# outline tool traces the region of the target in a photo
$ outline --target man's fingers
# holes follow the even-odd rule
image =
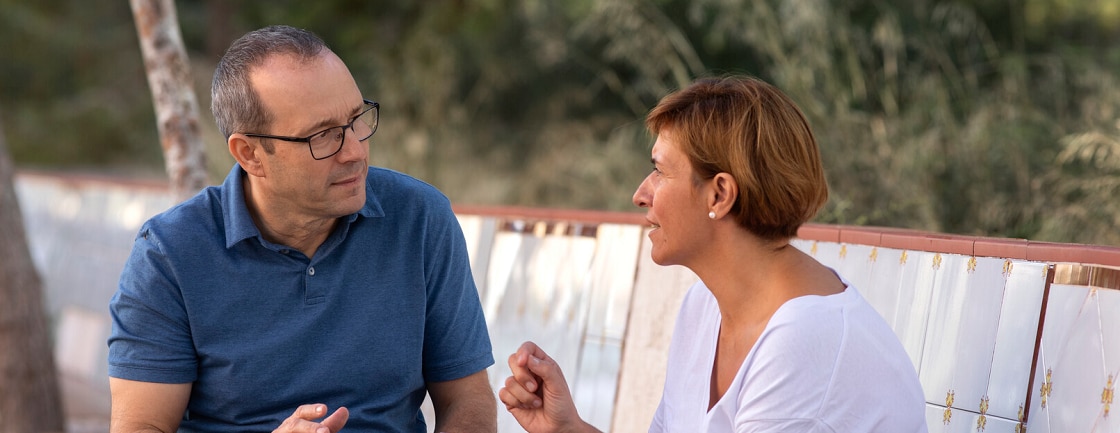
[[[322,419],[326,414],[328,409],[325,404],[310,404],[299,406],[288,419],[283,422],[273,433],[337,433],[348,420],[348,409],[341,407],[320,423],[313,420]]]
[[[323,420],[321,424],[329,429],[331,433],[336,433],[342,429],[348,419],[348,409],[345,407],[340,407],[327,418]]]
[[[326,415],[326,405],[322,404],[309,404],[299,406],[293,414],[297,418],[305,420],[313,420],[321,418]]]

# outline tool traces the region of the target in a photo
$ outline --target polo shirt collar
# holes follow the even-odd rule
[[[240,165],[235,163],[220,188],[227,249],[248,238],[260,237],[260,233],[247,209],[244,192],[244,185],[246,173]],[[366,188],[366,203],[359,211],[346,217],[346,221],[348,225],[356,221],[359,216],[371,218],[384,216],[384,211],[379,200],[374,193],[372,186],[367,177]]]

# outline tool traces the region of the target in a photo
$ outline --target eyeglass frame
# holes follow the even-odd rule
[[[363,103],[366,107],[363,111],[351,119],[351,121],[345,125],[329,127],[304,137],[297,137],[250,133],[243,133],[241,134],[250,137],[274,139],[291,142],[302,142],[306,143],[313,159],[317,160],[321,160],[329,158],[340,152],[345,143],[345,138],[346,130],[353,130],[353,125],[363,116],[371,110],[374,110],[374,124],[371,128],[371,132],[365,137],[359,138],[359,142],[367,140],[374,135],[378,128],[379,124],[379,103],[367,99],[363,99]],[[319,135],[337,128],[342,128],[343,136],[337,149],[336,149],[328,155],[317,157],[312,149],[311,144],[312,138]]]

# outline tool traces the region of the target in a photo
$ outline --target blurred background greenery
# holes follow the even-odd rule
[[[734,72],[755,75],[782,87],[807,112],[821,145],[833,195],[816,222],[901,227],[952,233],[1120,246],[1120,0],[582,0],[270,1],[178,0],[177,11],[196,83],[211,182],[220,182],[232,162],[209,114],[209,82],[214,64],[231,41],[248,30],[279,22],[318,32],[348,64],[365,95],[382,103],[382,125],[372,142],[371,164],[407,172],[440,187],[454,202],[635,211],[629,197],[648,169],[649,137],[642,126],[643,115],[661,96],[699,76]],[[128,1],[0,0],[0,117],[17,167],[164,178],[155,118]]]

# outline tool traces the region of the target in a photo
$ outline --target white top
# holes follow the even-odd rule
[[[728,390],[708,412],[711,376],[721,318],[716,299],[702,282],[695,283],[685,296],[676,324],[669,351],[666,381],[662,398],[651,425],[649,432],[845,432],[926,432],[925,401],[914,366],[896,336],[879,314],[845,281],[848,288],[843,293],[827,296],[803,296],[788,301],[776,311],[740,367]]]

